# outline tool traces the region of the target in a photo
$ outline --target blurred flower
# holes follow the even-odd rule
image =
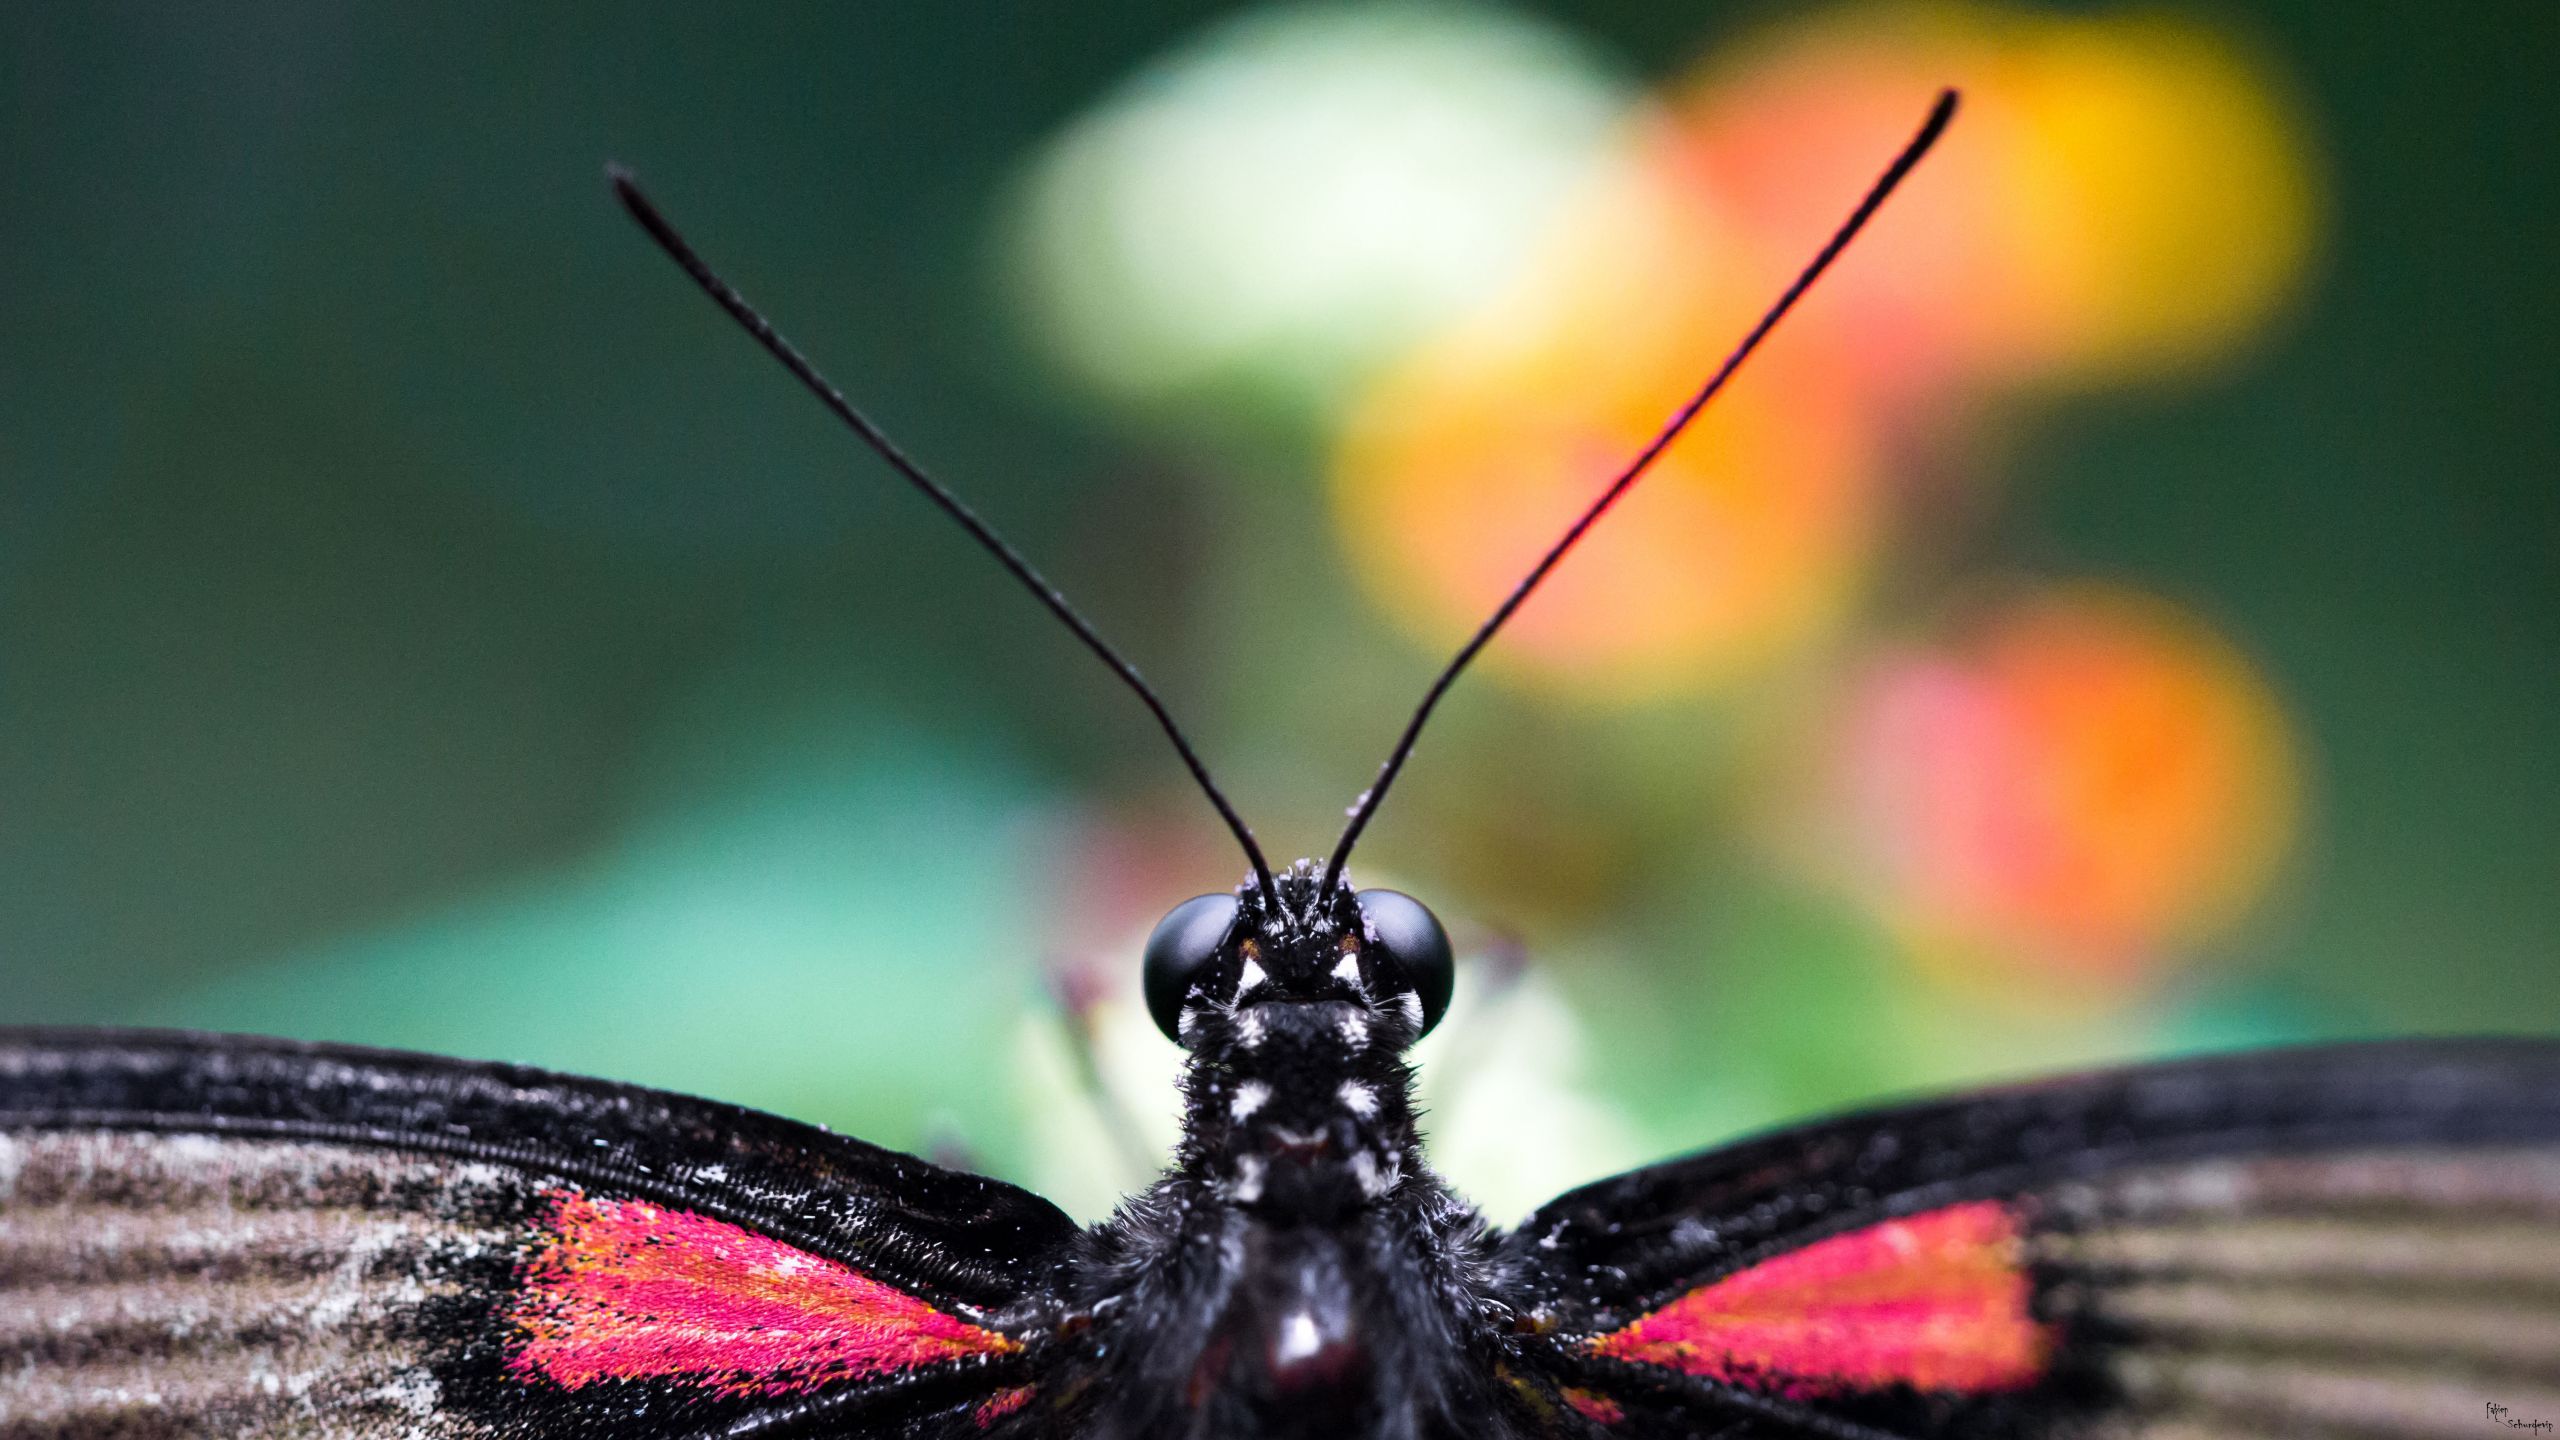
[[[1311,4],[1264,10],[1216,28],[1149,69],[1061,136],[1036,164],[1016,219],[1016,253],[1041,337],[1083,378],[1119,399],[1154,403],[1217,388],[1225,398],[1329,404],[1377,363],[1496,289],[1535,239],[1541,219],[1605,145],[1626,102],[1621,86],[1572,38],[1523,16],[1469,6]]]
[[[2303,125],[2265,70],[2212,32],[2157,16],[2137,16],[2049,29],[2025,53],[2032,66],[2020,88],[2046,148],[2048,171],[2065,200],[2044,213],[2069,231],[2040,250],[2053,264],[2045,293],[2056,317],[2057,363],[2085,373],[2159,371],[2207,360],[2253,334],[2297,285],[2314,234],[2317,201]]]
[[[1963,88],[1965,113],[1938,152],[1841,266],[1807,320],[1838,329],[1865,376],[1886,395],[1931,391],[1966,380],[2086,382],[2148,376],[2209,361],[2258,329],[2301,274],[2316,211],[2305,132],[2270,73],[2220,31],[2172,15],[2060,16],[1965,3],[1858,6],[1772,32],[1703,66],[1680,108],[1690,173],[1740,219],[1743,247],[1774,265],[1814,244],[1879,165],[1874,136],[1893,132],[1940,85]]]
[[[1814,854],[1871,901],[1924,962],[1947,973],[2037,977],[2058,991],[2111,992],[2144,980],[2175,952],[2207,937],[2261,891],[2289,835],[2295,777],[2278,706],[2242,658],[2199,623],[2152,598],[2091,585],[2026,596],[1986,612],[1938,642],[1883,656],[1856,680],[1841,722],[1829,735]]]
[[[1021,1182],[1088,1224],[1107,1217],[1120,1200],[1155,1179],[1153,1171],[1135,1163],[1138,1151],[1153,1165],[1168,1164],[1180,1131],[1180,1082],[1184,1053],[1156,1029],[1139,994],[1137,955],[1145,937],[1140,931],[1105,965],[1097,955],[1088,973],[1109,980],[1108,988],[1078,1008],[1051,1004],[1019,1013],[1013,1043],[1007,1047],[1011,1097],[1023,1119],[1029,1154]]]
[[[1614,162],[1573,194],[1514,283],[1385,372],[1343,424],[1333,465],[1338,522],[1360,577],[1412,628],[1440,645],[1479,621],[1588,498],[1640,448],[1839,222],[1944,84],[1966,90],[1963,118],[1747,374],[1523,613],[1493,661],[1577,698],[1619,698],[1745,680],[1817,647],[1848,618],[1891,524],[1891,501],[1929,467],[1980,470],[1961,431],[1983,396],[2021,385],[2145,374],[2209,358],[2258,327],[2299,271],[2310,233],[2310,185],[2299,133],[2265,77],[2213,32],[2173,19],[2045,17],[1982,5],[1892,5],[1844,9],[1718,54],[1666,109],[1628,124]]]
[[[1080,1219],[1099,1220],[1124,1196],[1144,1186],[1168,1160],[1179,1134],[1182,1052],[1158,1032],[1141,996],[1141,954],[1150,930],[1173,905],[1195,893],[1232,883],[1244,865],[1195,793],[1184,788],[1108,809],[1087,806],[1059,814],[1038,841],[1046,861],[1039,882],[1039,955],[1048,993],[1017,1014],[1011,1067],[1012,1099],[1029,1123],[1029,1185]]]
[[[1533,967],[1497,982],[1495,964],[1477,963],[1463,968],[1451,1012],[1414,1051],[1430,1164],[1495,1223],[1512,1224],[1565,1189],[1619,1172],[1651,1158],[1652,1148],[1632,1119],[1593,1084],[1586,1063],[1588,1025],[1552,982]]]

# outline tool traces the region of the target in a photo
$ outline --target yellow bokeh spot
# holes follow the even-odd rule
[[[1699,183],[1718,187],[1755,247],[1798,248],[1875,166],[1872,137],[1944,84],[1965,92],[1959,124],[1832,282],[1831,322],[1857,328],[1870,377],[1885,394],[1903,394],[1956,380],[2140,379],[2208,361],[2255,333],[2300,280],[2319,209],[2305,132],[2269,70],[2224,34],[2174,15],[2048,16],[1991,5],[1890,4],[1849,8],[1773,30],[1703,66],[1682,104],[1685,123],[1703,156]]]
[[[2020,250],[2036,261],[2036,292],[2049,320],[2047,364],[2088,375],[2143,377],[2209,360],[2257,331],[2297,284],[2311,246],[2318,206],[2304,132],[2267,73],[2226,40],[2189,22],[2153,15],[2045,22],[2021,37],[2009,78],[2034,162],[2039,202],[2019,212],[2034,228]]]

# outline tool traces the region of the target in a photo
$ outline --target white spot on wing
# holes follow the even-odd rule
[[[421,1426],[444,1411],[440,1385],[429,1372],[413,1367],[402,1367],[382,1386],[372,1392],[375,1397],[398,1409]]]

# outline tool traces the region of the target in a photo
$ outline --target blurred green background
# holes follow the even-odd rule
[[[1752,54],[1903,31],[1862,11],[1608,3],[1393,12],[1418,37],[1409,71],[1367,10],[1203,6],[6,6],[0,37],[0,1020],[223,1027],[520,1060],[714,1094],[1033,1178],[1091,1208],[1110,1186],[1043,1068],[1060,1023],[1087,1023],[1136,1091],[1172,1057],[1116,993],[1154,916],[1242,870],[1130,698],[693,293],[607,202],[599,171],[615,157],[873,414],[998,522],[1156,680],[1275,852],[1321,852],[1478,592],[1429,589],[1477,532],[1397,518],[1500,506],[1466,486],[1464,404],[1441,440],[1370,386],[1504,285],[1633,134],[1750,110]],[[2423,10],[2288,2],[2164,13],[2238,57],[2304,190],[2301,242],[2255,309],[2166,362],[1896,396],[1875,472],[1899,477],[1819,614],[1728,666],[1699,651],[1576,670],[1632,618],[1560,596],[1547,629],[1457,692],[1354,869],[1426,896],[1472,948],[1524,950],[1527,981],[1477,972],[1478,1028],[1431,1062],[1453,1132],[1471,1104],[1510,1123],[1450,1163],[1501,1208],[1613,1165],[1900,1088],[2200,1046],[2401,1032],[2560,1029],[2560,298],[2550,278],[2559,20],[2543,0]],[[1814,780],[1946,753],[1822,737],[1913,646],[1979,681],[2012,597],[2085,595],[2104,617],[2174,606],[2165,655],[2242,696],[2165,848],[2205,856],[2091,942],[2048,909],[1935,911],[1926,864],[1829,865],[1885,826],[1890,857],[1937,832]],[[1339,294],[1323,247],[1245,248],[1254,218],[1155,229],[1132,175],[1180,216],[1261,175],[1264,112],[1319,114],[1293,186],[1360,170],[1344,226],[1405,244]],[[1812,81],[1790,103],[1887,120],[1822,140],[1872,171],[1926,107],[1926,86],[1834,108]],[[1859,334],[1893,277],[1940,275],[1881,230],[1868,269],[1800,344]],[[1756,304],[1816,234],[1701,255]],[[2006,217],[2025,202],[1952,160],[1938,210]],[[1434,130],[1416,174],[1465,170],[1443,193],[1397,179],[1405,98]],[[2102,804],[2054,822],[2104,870],[2120,828]],[[1173,152],[1114,141],[1111,117],[1152,106]],[[2175,150],[2131,168],[2188,216]],[[1742,382],[1813,394],[1808,350]],[[2125,12],[2070,6],[1997,22],[2093,26]],[[1104,997],[1064,1018],[1050,994],[1064,974]],[[1797,130],[1783,124],[1751,154],[1782,176]],[[1845,212],[1856,186],[1825,182],[1805,214]],[[1999,297],[1958,288],[1935,302],[1971,318]],[[1518,230],[1517,250],[1430,251]],[[1678,590],[1642,608],[1676,631]],[[1260,305],[1240,342],[1213,322]]]

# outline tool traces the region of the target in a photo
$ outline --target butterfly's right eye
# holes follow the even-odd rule
[[[1216,959],[1240,912],[1240,902],[1231,894],[1207,894],[1182,903],[1161,919],[1145,946],[1142,975],[1144,995],[1152,1017],[1166,1035],[1180,1043],[1179,1020],[1188,993],[1205,968]]]

